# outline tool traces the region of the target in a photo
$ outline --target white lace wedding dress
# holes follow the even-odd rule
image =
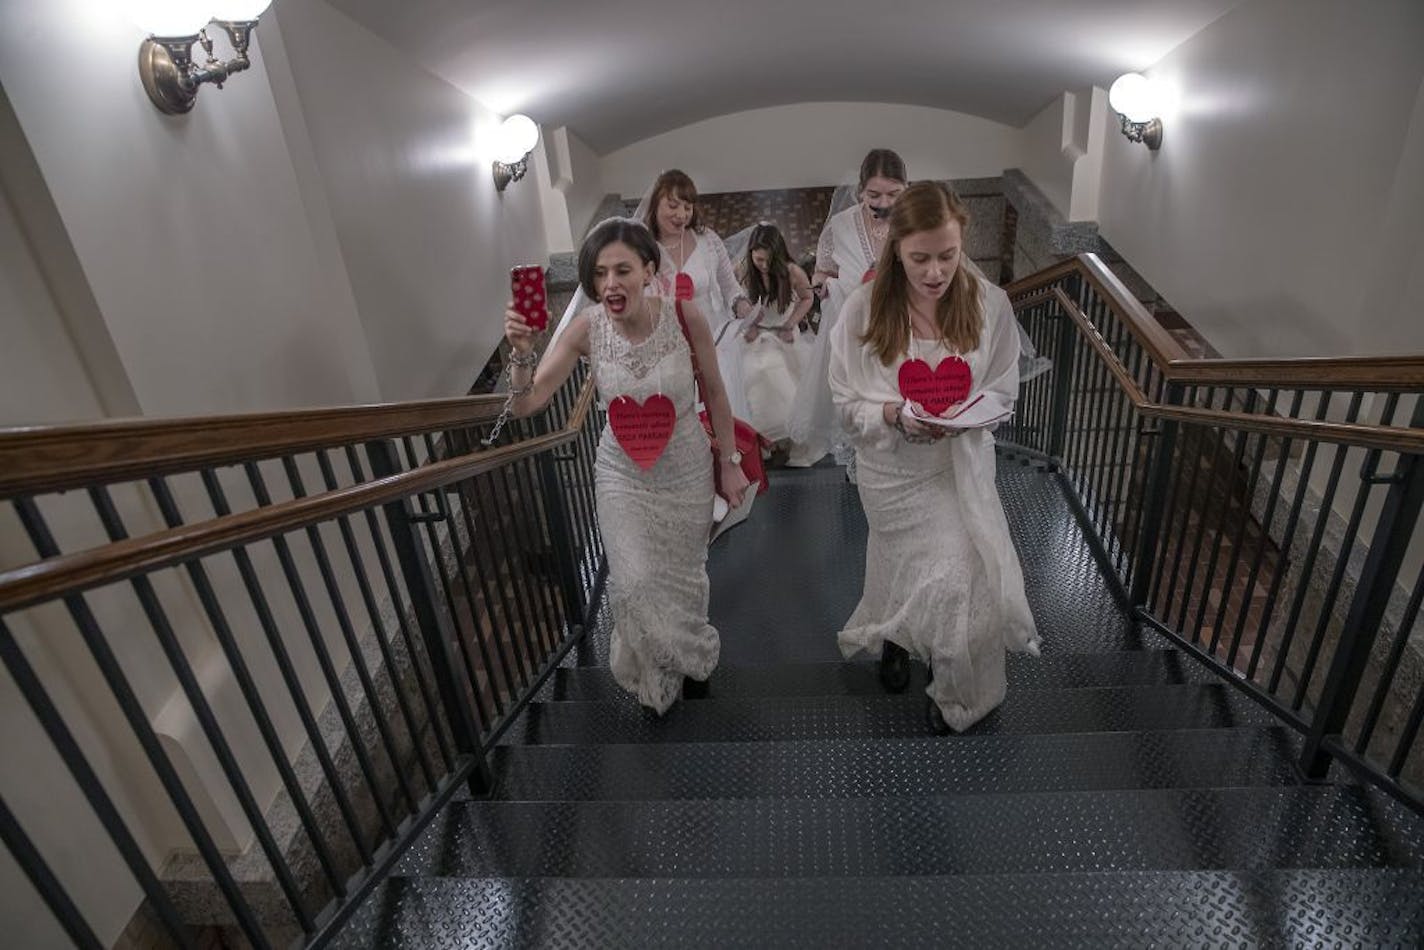
[[[864,649],[878,654],[885,639],[898,644],[932,667],[934,678],[926,690],[951,728],[960,732],[1001,704],[1006,692],[1005,649],[1038,654],[1038,637],[1025,595],[1022,572],[996,488],[994,438],[983,428],[928,444],[911,444],[883,420],[883,404],[901,401],[897,383],[900,360],[887,367],[860,341],[869,320],[869,286],[850,294],[834,332],[828,380],[840,418],[856,447],[859,492],[869,524],[863,597],[838,639],[847,658]],[[1012,310],[1002,290],[978,279],[985,320],[979,348],[961,355],[972,369],[974,393],[991,390],[1012,406],[1018,393],[1019,339]],[[914,355],[934,366],[950,352],[939,342],[912,341]]]
[[[765,301],[761,331],[752,342],[743,341],[742,367],[751,424],[767,439],[774,442],[790,438],[787,422],[793,400],[812,346],[809,340],[791,325],[791,316],[797,306],[794,296],[784,311],[778,310],[774,301]],[[776,330],[790,324],[794,334],[794,342],[786,342],[779,337]],[[799,445],[793,444],[792,454],[805,454]]]
[[[862,203],[858,202],[832,215],[824,227],[817,249],[816,268],[820,271],[836,271],[838,276],[825,280],[826,296],[821,305],[821,322],[794,399],[788,425],[791,437],[803,445],[815,447],[823,455],[828,451],[833,453],[837,462],[854,470],[855,455],[852,446],[836,421],[836,414],[827,380],[832,338],[846,300],[860,286],[877,259],[874,246],[865,224]],[[793,458],[788,464],[812,464],[815,458],[805,461]]]
[[[623,337],[600,305],[589,308],[590,354],[602,406],[625,394],[641,402],[658,392],[673,401],[678,417],[672,437],[656,463],[645,471],[630,459],[606,426],[598,445],[595,484],[598,522],[608,559],[608,596],[613,619],[609,662],[615,680],[661,715],[679,698],[684,675],[705,681],[717,664],[720,646],[718,632],[708,622],[707,542],[711,521],[714,488],[711,447],[696,412],[697,393],[687,340],[681,331],[672,299],[663,297],[657,322],[647,340],[634,344]]]

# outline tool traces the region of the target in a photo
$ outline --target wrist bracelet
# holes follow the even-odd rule
[[[522,355],[517,351],[511,351],[509,358],[510,367],[534,368],[539,361],[539,354],[535,351],[531,349],[528,353]]]

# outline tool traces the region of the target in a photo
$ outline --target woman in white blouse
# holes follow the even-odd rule
[[[1005,294],[960,263],[968,216],[958,199],[939,183],[923,182],[910,187],[895,201],[874,281],[851,293],[833,330],[829,382],[840,420],[856,447],[859,491],[870,526],[863,597],[838,639],[847,658],[860,650],[881,650],[881,676],[888,689],[903,689],[908,680],[908,652],[930,666],[928,717],[935,732],[966,729],[998,706],[1006,694],[1005,648],[1037,654],[1039,641],[1025,595],[1022,572],[995,484],[994,440],[987,427],[958,429],[920,420],[932,414],[900,391],[900,367],[909,360],[923,360],[931,370],[954,358],[967,392],[943,417],[983,395],[1011,408],[1017,396],[1020,347],[1015,318]]]

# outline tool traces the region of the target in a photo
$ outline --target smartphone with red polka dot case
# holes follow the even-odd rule
[[[536,332],[541,332],[547,328],[549,317],[547,306],[544,269],[538,265],[528,265],[511,268],[511,287],[515,310],[522,315],[529,326]]]

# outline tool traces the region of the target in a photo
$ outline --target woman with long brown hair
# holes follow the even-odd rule
[[[989,426],[957,426],[950,418],[972,419],[967,410],[981,401],[1011,409],[1018,393],[1020,344],[1015,317],[1003,291],[976,274],[960,257],[969,216],[957,198],[939,183],[923,182],[910,186],[896,200],[889,218],[889,232],[872,281],[850,295],[833,332],[829,379],[840,420],[856,447],[859,491],[870,526],[863,597],[838,639],[846,657],[862,650],[881,650],[881,679],[890,690],[903,689],[908,681],[910,654],[931,667],[928,715],[934,731],[964,730],[998,706],[1006,694],[1005,648],[1038,654],[1038,637],[1025,595],[1022,572],[995,484],[994,442]],[[949,384],[935,392],[935,405],[913,385],[920,370]]]

